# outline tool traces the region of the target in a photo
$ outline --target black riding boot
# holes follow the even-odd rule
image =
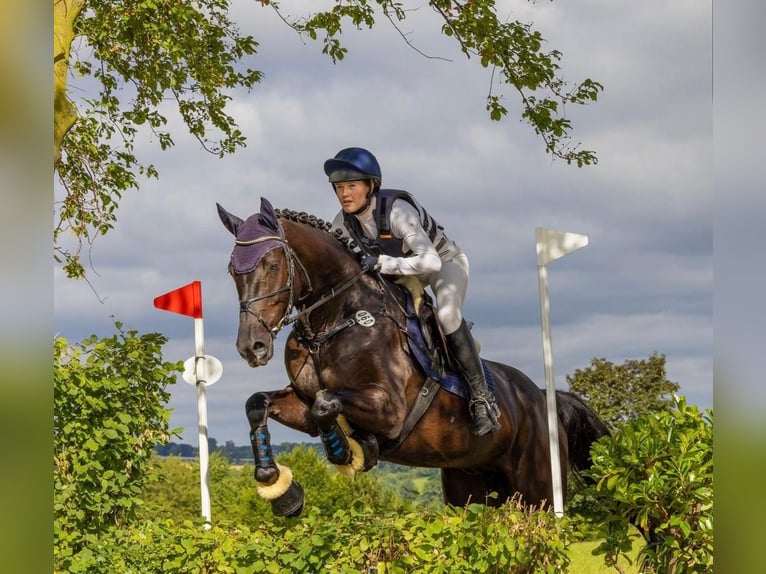
[[[474,435],[482,436],[499,429],[498,417],[500,413],[493,395],[488,389],[479,355],[474,341],[466,322],[463,320],[457,331],[446,335],[450,351],[458,369],[467,382],[470,395],[469,409],[473,422],[471,429]]]

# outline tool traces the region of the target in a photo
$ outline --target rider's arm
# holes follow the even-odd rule
[[[402,275],[427,275],[441,270],[442,261],[432,242],[421,225],[418,212],[411,204],[403,200],[399,199],[394,202],[391,212],[391,231],[395,237],[402,239],[403,243],[403,251],[408,254],[403,257],[395,257],[384,255],[379,256],[380,272],[385,274]]]

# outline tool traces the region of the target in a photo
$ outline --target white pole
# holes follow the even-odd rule
[[[553,365],[550,320],[549,316],[550,312],[546,264],[588,244],[588,237],[583,235],[540,228],[536,228],[536,240],[539,294],[540,299],[546,389],[547,415],[551,463],[554,514],[559,517],[563,516],[563,485],[561,470],[555,381],[553,369]]]
[[[198,419],[198,444],[200,468],[201,512],[206,521],[205,528],[210,528],[211,518],[211,509],[209,491],[209,479],[208,466],[209,462],[207,409],[206,396],[207,375],[205,365],[203,318],[195,318],[195,368],[197,395]]]
[[[555,382],[553,369],[551,333],[550,328],[547,272],[545,265],[538,265],[538,282],[541,305],[541,314],[546,392],[548,429],[550,450],[554,513],[559,517],[563,516],[563,488],[561,474],[558,423]]]

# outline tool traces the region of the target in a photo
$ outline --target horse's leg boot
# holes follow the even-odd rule
[[[261,425],[250,431],[251,446],[254,457],[255,470],[254,474],[256,481],[265,484],[272,484],[277,481],[279,474],[278,466],[274,458],[270,441],[270,435],[266,425]]]
[[[320,438],[329,462],[336,465],[345,465],[350,463],[352,459],[352,453],[347,436],[336,420],[330,426],[324,429],[320,429]]]
[[[482,436],[495,431],[500,427],[498,420],[500,413],[493,394],[488,390],[480,358],[470,331],[464,319],[456,332],[445,335],[457,368],[467,383],[470,396],[469,409],[472,419],[471,432],[476,435]]]

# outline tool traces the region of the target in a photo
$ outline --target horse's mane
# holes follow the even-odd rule
[[[324,220],[306,212],[298,212],[293,210],[283,209],[275,209],[275,212],[279,218],[308,225],[326,233],[344,245],[348,250],[353,251],[357,248],[356,242],[349,237],[343,234],[343,230],[337,227],[333,228],[332,223]]]

